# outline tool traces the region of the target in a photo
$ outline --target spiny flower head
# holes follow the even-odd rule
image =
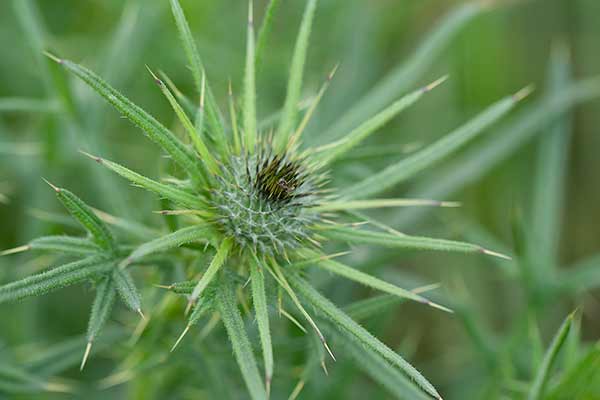
[[[435,388],[411,365],[369,333],[309,284],[302,272],[307,266],[314,266],[386,293],[449,311],[418,294],[423,290],[409,291],[332,259],[336,254],[326,254],[321,248],[326,242],[376,245],[400,249],[438,250],[501,255],[469,243],[407,235],[361,214],[359,210],[386,207],[453,204],[423,199],[377,199],[373,197],[406,180],[459,149],[507,113],[529,92],[527,88],[494,104],[470,121],[428,147],[342,190],[326,187],[328,173],[338,158],[351,151],[370,135],[444,81],[445,77],[410,92],[328,144],[316,147],[304,142],[302,135],[333,77],[332,71],[302,116],[299,109],[304,67],[316,0],[308,0],[301,24],[291,64],[287,95],[278,125],[273,133],[261,132],[257,120],[255,77],[257,62],[262,57],[270,20],[266,18],[256,45],[251,3],[248,21],[245,67],[240,124],[233,92],[229,89],[229,125],[218,107],[182,10],[177,0],[170,1],[200,101],[191,100],[180,92],[166,76],[152,76],[174,111],[188,138],[185,142],[93,72],[80,65],[49,54],[51,58],[88,85],[138,127],[167,153],[186,176],[156,181],[112,161],[89,155],[96,161],[119,175],[167,200],[173,207],[159,213],[180,217],[185,226],[140,244],[133,251],[107,246],[111,275],[98,267],[96,261],[82,266],[87,274],[77,275],[77,282],[88,278],[107,277],[98,290],[103,296],[94,307],[101,323],[115,291],[110,280],[139,263],[151,263],[150,256],[196,242],[204,244],[192,250],[215,254],[202,272],[189,268],[190,281],[172,283],[165,288],[187,297],[188,322],[176,346],[195,323],[211,313],[223,322],[250,395],[253,399],[267,399],[274,370],[269,311],[271,304],[297,325],[301,324],[285,309],[292,309],[303,318],[335,361],[333,352],[316,322],[306,309],[308,304],[320,318],[330,322],[334,332],[359,344],[360,350],[407,375],[422,392],[441,399]],[[240,296],[244,305],[251,298],[258,327],[264,364],[264,381],[259,378],[258,368],[238,305]],[[51,276],[54,283],[24,292],[18,288],[44,281],[48,276],[34,276],[33,280],[0,287],[0,301],[8,301],[61,287],[62,270]],[[84,220],[96,240],[109,240],[90,211]],[[277,287],[278,299],[273,298],[270,287]],[[363,223],[370,223],[376,229],[363,229]],[[243,290],[249,284],[249,292]]]

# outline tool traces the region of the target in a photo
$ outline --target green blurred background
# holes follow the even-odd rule
[[[571,130],[566,164],[558,169],[564,201],[558,212],[563,222],[555,248],[559,257],[548,273],[562,278],[581,259],[591,267],[585,286],[557,296],[543,285],[552,286],[556,277],[529,282],[526,272],[531,261],[523,248],[535,247],[535,236],[529,228],[536,215],[535,188],[541,176],[537,157],[549,127],[509,138],[512,127],[545,92],[552,49],[568,47],[574,79],[600,75],[600,2],[593,0],[488,1],[490,8],[471,17],[461,27],[419,72],[409,87],[395,88],[392,74],[415,57],[415,52],[446,16],[468,1],[426,0],[321,0],[317,11],[305,79],[306,96],[314,94],[335,63],[341,66],[307,135],[318,143],[334,124],[364,96],[375,93],[388,100],[383,103],[371,102],[372,112],[405,93],[448,73],[451,79],[368,141],[354,156],[340,161],[334,179],[340,186],[360,179],[447,133],[496,100],[533,83],[537,91],[508,119],[461,153],[396,190],[389,196],[429,196],[463,203],[459,209],[397,210],[373,214],[408,233],[488,242],[516,256],[514,262],[501,264],[487,258],[452,254],[357,250],[350,258],[395,283],[409,286],[424,282],[442,282],[441,299],[457,307],[457,314],[448,315],[408,304],[390,309],[385,315],[364,324],[418,367],[450,399],[479,398],[520,398],[536,357],[536,342],[546,347],[567,313],[579,306],[582,341],[577,355],[583,356],[600,335],[599,273],[600,229],[600,190],[597,173],[600,169],[600,101],[588,102],[576,108],[567,120]],[[0,249],[18,246],[39,235],[64,232],[65,227],[40,216],[43,212],[63,213],[41,176],[72,190],[95,207],[158,227],[162,221],[150,212],[160,208],[154,197],[99,169],[77,152],[80,148],[115,160],[152,177],[165,170],[161,153],[132,126],[82,85],[46,62],[39,49],[48,49],[93,69],[168,126],[174,126],[174,116],[144,67],[165,71],[183,92],[192,93],[193,87],[167,1],[67,0],[1,1],[0,10],[0,195]],[[35,349],[84,333],[91,296],[84,288],[75,288],[13,305],[0,305],[0,356],[25,361]],[[246,4],[239,1],[182,1],[219,102],[226,106],[228,79],[232,80],[234,92],[240,93],[243,68]],[[258,80],[259,115],[267,118],[284,100],[289,61],[304,2],[297,0],[282,2]],[[391,394],[366,377],[349,357],[330,366],[330,376],[316,378],[299,398],[392,398]],[[59,375],[89,383],[90,397],[143,398],[126,384],[105,392],[91,388],[115,366],[105,357],[80,375],[75,367]],[[43,267],[48,259],[38,254],[0,258],[0,282],[5,283]],[[355,285],[334,280],[325,292],[340,305],[373,294]],[[463,163],[468,166],[465,177],[453,182],[450,175]],[[80,395],[49,395],[37,393],[18,398],[76,398]],[[60,93],[68,87],[77,101],[65,104]],[[254,8],[260,18],[267,2],[257,0]],[[22,98],[21,107],[7,106],[8,99]],[[592,391],[581,398],[598,399],[600,392]],[[197,398],[173,391],[173,398]],[[565,360],[558,370],[566,370],[569,365]]]

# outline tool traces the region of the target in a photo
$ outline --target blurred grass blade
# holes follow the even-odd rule
[[[118,164],[108,160],[83,152],[82,153],[104,166],[138,186],[155,193],[170,200],[176,204],[179,204],[193,209],[202,208],[202,203],[197,196],[176,188],[171,185],[166,185],[155,181]]]
[[[132,277],[128,271],[117,267],[113,272],[112,276],[116,289],[124,303],[128,307],[133,311],[139,313],[143,317],[141,306],[141,297],[137,288],[136,287]]]
[[[440,139],[434,143],[397,163],[391,165],[383,170],[348,188],[343,193],[344,197],[352,199],[369,197],[385,191],[393,186],[410,178],[422,170],[440,161],[462,147],[508,113],[521,100],[530,93],[531,88],[527,87],[522,90],[495,103],[465,124]]]
[[[15,395],[11,398],[25,398],[24,396],[42,392],[57,393],[73,393],[76,389],[67,383],[52,381],[44,377],[37,376],[22,368],[11,363],[0,362],[0,394],[7,395]],[[4,400],[10,397],[2,397]]]
[[[171,7],[186,57],[188,61],[199,98],[203,90],[203,76],[205,72],[196,44],[192,36],[190,28],[183,11],[178,0],[170,0]],[[206,103],[208,122],[214,134],[213,136],[221,148],[225,148],[225,136],[223,123],[223,119],[221,115],[212,91],[206,81]]]
[[[401,112],[417,102],[421,97],[445,81],[448,77],[443,77],[423,87],[404,96],[387,107],[374,116],[368,119],[356,128],[351,131],[340,139],[332,143],[317,148],[321,153],[317,157],[325,163],[328,164],[340,157],[362,142],[362,141],[382,127]]]
[[[140,107],[136,105],[111,86],[101,78],[91,71],[84,67],[67,60],[59,59],[52,55],[48,54],[48,56],[84,82],[92,89],[106,100],[146,134],[149,138],[157,144],[171,156],[173,160],[185,170],[195,182],[200,182],[201,178],[192,152],[182,143],[165,127]]]
[[[257,42],[256,47],[256,68],[260,69],[262,65],[262,61],[265,50],[270,36],[272,31],[273,23],[273,18],[279,7],[280,0],[270,0],[266,10],[259,30]]]
[[[325,202],[314,208],[320,212],[329,211],[336,211],[355,210],[380,208],[389,207],[402,207],[423,206],[446,207],[457,207],[461,204],[454,202],[418,199],[374,199],[370,200],[342,201]]]
[[[138,247],[125,259],[121,265],[123,267],[145,256],[159,252],[163,252],[194,241],[207,241],[207,229],[206,225],[194,225],[179,230],[143,244]]]
[[[539,400],[544,398],[544,390],[550,371],[561,348],[566,338],[572,324],[574,316],[572,312],[564,321],[554,337],[550,346],[545,354],[541,365],[536,375],[529,392],[528,396],[528,400]]]
[[[82,200],[68,190],[57,187],[46,181],[56,193],[58,198],[72,216],[91,234],[92,240],[105,250],[113,251],[117,250],[114,238],[105,224]]]
[[[87,330],[87,345],[80,367],[81,371],[83,369],[89,356],[92,344],[97,337],[104,326],[112,310],[114,303],[116,291],[114,283],[110,276],[103,279],[96,287],[96,295],[93,303]]]
[[[256,110],[256,92],[255,69],[256,65],[255,60],[255,46],[253,12],[253,2],[249,0],[248,22],[247,31],[246,60],[244,76],[244,93],[243,112],[244,142],[246,151],[252,154],[254,153],[257,133]]]
[[[312,23],[314,16],[317,0],[308,0],[306,6],[301,23],[295,46],[291,64],[287,89],[287,93],[282,114],[275,139],[275,150],[281,150],[285,149],[290,136],[293,132],[296,124],[298,109],[298,104],[300,100],[303,80],[303,72],[306,61],[309,40]]]
[[[238,364],[252,400],[265,400],[267,395],[261,379],[255,357],[240,314],[235,299],[234,290],[231,284],[228,280],[224,280],[218,288],[217,297],[217,302],[219,311],[230,340],[236,360]]]
[[[345,112],[334,125],[318,137],[324,140],[337,139],[354,128],[360,123],[378,112],[397,97],[399,93],[405,92],[428,71],[429,67],[440,54],[449,44],[459,31],[484,10],[483,2],[472,2],[458,6],[443,19],[437,26],[436,30],[432,32],[406,61],[391,72],[363,97]]]
[[[322,315],[331,321],[335,328],[351,336],[355,341],[379,355],[406,374],[421,390],[437,399],[442,399],[437,391],[429,381],[422,376],[416,369],[388,347],[355,322],[303,279],[294,274],[289,274],[289,280],[291,284],[299,293],[304,300],[311,305]]]
[[[88,239],[66,236],[60,236],[50,236],[40,237],[33,240],[28,244],[28,247],[35,250],[39,250],[52,251],[76,255],[87,255],[96,254],[100,252],[102,249]]]
[[[26,98],[16,97],[8,98],[10,97],[0,98],[0,113],[9,112],[9,113],[20,112],[36,113],[34,112],[46,113],[57,112],[61,108],[57,102],[43,99]]]
[[[574,293],[583,293],[600,287],[600,254],[596,254],[567,267],[561,269],[557,278],[556,279],[556,283],[559,288]]]
[[[566,113],[548,128],[548,132],[540,137],[538,150],[536,170],[536,177],[534,181],[532,214],[530,219],[532,238],[528,242],[530,249],[531,262],[539,269],[538,273],[542,276],[547,276],[555,272],[557,265],[559,232],[561,227],[561,214],[563,209],[564,183],[567,166],[567,157],[571,132],[572,118]],[[560,93],[570,84],[571,77],[571,70],[568,49],[563,44],[554,47],[552,55],[547,87],[550,96]]]
[[[265,385],[268,393],[270,390],[270,386],[273,374],[273,354],[270,329],[269,322],[268,307],[265,289],[265,281],[262,266],[258,264],[258,260],[255,259],[250,262],[250,272],[252,296],[262,349],[265,367]]]
[[[343,241],[355,244],[367,244],[395,248],[399,248],[425,250],[432,250],[469,253],[480,253],[508,259],[508,257],[473,244],[463,242],[448,240],[414,236],[385,233],[362,230],[346,227],[328,227],[320,232],[323,236],[331,239]]]
[[[78,283],[87,279],[106,272],[113,268],[114,264],[114,260],[107,259],[107,256],[92,256],[85,259],[69,263],[38,274],[33,275],[15,282],[0,286],[0,303],[19,300],[28,297],[42,295],[61,288]]]
[[[411,300],[448,312],[452,312],[450,309],[435,303],[415,293],[392,284],[362,272],[336,261],[330,260],[323,260],[316,262],[320,267],[333,273],[364,285],[393,295]]]
[[[195,302],[202,293],[211,282],[215,278],[216,274],[225,262],[233,244],[233,241],[230,237],[222,241],[213,259],[204,273],[202,277],[193,290],[189,300],[191,303]]]
[[[201,137],[201,132],[197,132],[195,127],[164,82],[160,79],[148,68],[150,73],[159,87],[161,91],[167,99],[179,120],[183,126],[188,136],[192,142],[202,161],[210,172],[213,174],[219,173],[219,169],[215,160],[211,153],[210,153]]]

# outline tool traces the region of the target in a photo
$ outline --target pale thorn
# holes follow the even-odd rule
[[[323,370],[326,376],[328,376],[328,371],[325,361],[324,357],[322,360],[321,358],[321,363],[320,363]]]
[[[53,54],[47,51],[44,51],[43,54],[54,61],[59,64],[62,64],[63,62],[64,61]]]
[[[45,390],[49,392],[64,393],[72,393],[74,392],[74,388],[68,384],[56,382],[48,382],[43,385],[44,389]]]
[[[242,287],[244,290],[251,281],[251,279],[249,276],[247,280],[243,285]]]
[[[520,101],[527,97],[528,96],[534,91],[535,87],[533,84],[525,87],[513,95],[513,99],[516,101]]]
[[[17,247],[10,249],[5,250],[1,252],[0,251],[0,256],[11,255],[9,254],[14,254],[30,250],[31,247],[28,245],[24,245],[22,246]]]
[[[446,75],[423,87],[422,91],[424,92],[428,92],[432,90],[440,85],[446,81],[449,77],[449,75]]]
[[[323,345],[327,351],[334,362],[337,361],[333,353],[329,347],[324,337],[321,336],[320,338],[323,344]]]
[[[203,70],[201,85],[200,107],[200,111],[204,109],[205,99],[205,81],[206,75],[204,71]]]
[[[463,205],[459,202],[449,201],[442,201],[438,203],[440,207],[450,207],[452,208],[456,207],[460,207]]]
[[[267,375],[265,375],[265,383],[267,399],[271,398],[270,397],[271,387],[271,377]]]
[[[173,288],[173,285],[167,285],[153,284],[154,287],[170,290]]]
[[[49,181],[44,178],[41,179],[50,186],[54,191],[58,193],[59,191],[60,193],[60,188],[59,188],[51,183]]]
[[[187,304],[184,314],[186,316],[188,315],[194,303],[195,302],[190,299]]]
[[[86,347],[82,361],[80,367],[80,371],[82,371],[85,366],[86,363],[91,351],[93,341],[89,341],[86,346]]]
[[[175,343],[172,347],[170,351],[171,352],[173,352],[179,344],[185,335],[186,335],[190,328],[190,325],[188,324],[179,337]]]
[[[507,260],[512,260],[512,258],[511,257],[498,252],[496,252],[483,248],[481,248],[480,251],[481,253],[492,256]]]
[[[415,288],[410,290],[412,292],[416,294],[418,294],[437,289],[437,288],[441,287],[441,284],[439,283],[435,283],[427,285],[426,285]]]
[[[136,311],[141,317],[144,320],[146,320],[146,318],[141,309],[142,308],[138,308]]]

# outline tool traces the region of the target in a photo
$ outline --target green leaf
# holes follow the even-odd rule
[[[159,252],[163,252],[170,249],[182,246],[184,244],[196,241],[207,241],[207,225],[197,225],[195,226],[190,226],[160,237],[149,242],[143,244],[138,247],[125,259],[121,265],[123,267],[145,256]]]
[[[337,211],[354,210],[380,208],[391,207],[431,206],[448,207],[456,207],[460,205],[459,203],[453,202],[419,199],[373,199],[369,200],[343,201],[324,202],[315,207],[315,210],[320,212],[329,211]]]
[[[526,88],[513,95],[505,98],[495,103],[465,124],[448,134],[429,146],[398,162],[387,167],[383,170],[348,188],[343,192],[343,196],[350,199],[359,198],[367,198],[382,192],[401,182],[405,181],[424,169],[433,165],[458,150],[508,113],[521,100],[530,92],[531,88]]]
[[[107,276],[96,286],[96,294],[88,323],[87,336],[88,343],[81,363],[80,370],[84,367],[90,352],[92,344],[99,334],[109,317],[113,307],[115,299],[116,289],[111,276]]]
[[[596,254],[576,263],[575,264],[561,269],[556,280],[556,285],[562,290],[569,291],[573,293],[581,293],[600,287],[600,254]]]
[[[75,195],[69,191],[55,186],[46,181],[56,193],[58,198],[72,216],[91,234],[92,240],[105,250],[116,251],[116,246],[113,237],[108,228],[90,208],[90,207]]]
[[[201,130],[197,132],[195,127],[164,82],[161,80],[148,68],[152,76],[163,94],[167,99],[179,120],[183,126],[188,136],[192,142],[202,161],[210,172],[216,175],[219,171],[216,161],[207,148],[201,137]],[[201,107],[201,112],[203,118],[203,107]],[[204,98],[202,95],[202,102]]]
[[[244,142],[246,151],[252,154],[255,149],[257,132],[256,111],[256,93],[255,70],[256,65],[255,60],[255,46],[253,14],[253,4],[250,0],[249,7],[247,33],[246,56],[246,60],[244,78],[244,93],[243,114]]]
[[[533,199],[530,222],[532,238],[528,242],[531,262],[538,272],[540,279],[554,273],[558,262],[558,244],[561,227],[561,216],[563,208],[564,188],[572,120],[569,114],[564,114],[561,118],[555,121],[545,134],[540,137],[537,156],[536,177],[533,188]],[[552,96],[557,94],[564,90],[570,83],[571,69],[567,47],[562,46],[554,48],[549,71],[548,93]]]
[[[327,227],[319,233],[331,239],[344,241],[349,243],[374,245],[395,248],[444,251],[470,253],[480,253],[499,257],[509,259],[507,256],[491,251],[477,245],[463,242],[448,240],[423,237],[369,231],[340,226],[341,227]]]
[[[198,208],[202,208],[202,203],[199,197],[169,185],[162,184],[135,172],[125,167],[111,161],[83,152],[87,156],[138,186],[155,193],[177,204],[194,209]]]
[[[116,289],[124,303],[132,310],[143,316],[141,309],[141,297],[129,272],[120,268],[116,268],[113,272],[112,276]]]
[[[289,280],[291,284],[299,293],[303,299],[322,315],[331,321],[335,328],[346,334],[350,335],[354,341],[378,354],[391,364],[398,368],[405,374],[424,392],[438,399],[442,398],[430,382],[422,376],[416,369],[388,347],[355,322],[347,315],[317,291],[307,282],[295,274],[289,274]]]
[[[428,71],[435,60],[448,46],[458,32],[485,9],[482,2],[471,2],[458,6],[445,17],[440,23],[436,24],[436,28],[421,44],[412,55],[405,57],[407,61],[394,69],[340,117],[333,126],[323,133],[319,138],[326,139],[332,138],[337,139],[380,110],[396,98],[399,94],[407,91],[412,86]]]
[[[545,385],[550,371],[561,348],[566,338],[572,324],[574,316],[572,312],[564,321],[554,337],[550,346],[546,352],[543,360],[530,389],[528,396],[528,400],[536,400],[544,398]]]
[[[346,153],[359,144],[365,139],[382,127],[401,112],[417,102],[424,94],[429,92],[445,81],[448,77],[443,77],[423,87],[404,96],[361,124],[340,139],[332,143],[322,146],[316,149],[321,153],[317,155],[318,159],[323,161],[325,164],[329,164]]]
[[[66,264],[35,275],[30,276],[21,280],[0,286],[0,303],[11,301],[20,300],[27,297],[42,295],[61,288],[72,285],[106,272],[113,268],[115,262],[105,256],[98,255]]]
[[[229,252],[233,244],[233,239],[229,238],[225,238],[221,243],[213,259],[204,273],[202,277],[195,287],[190,297],[190,302],[195,302],[202,293],[214,278],[226,260]]]
[[[408,299],[437,308],[444,311],[451,312],[451,310],[433,302],[411,291],[404,289],[372,276],[333,260],[321,260],[317,262],[320,267],[331,272],[364,285],[399,297]]]
[[[45,392],[64,393],[72,393],[75,389],[70,385],[65,383],[52,381],[34,374],[18,366],[3,362],[0,362],[0,393],[5,394],[13,394],[20,398],[25,394]]]
[[[315,10],[317,4],[317,0],[308,0],[304,13],[297,38],[291,63],[286,97],[282,114],[275,139],[275,148],[279,150],[283,150],[287,144],[290,136],[294,131],[298,112],[297,105],[300,99],[303,77],[303,71],[306,60],[308,46],[310,33]]]
[[[250,272],[252,296],[259,333],[263,354],[265,369],[265,387],[269,390],[273,374],[273,367],[274,363],[270,329],[269,322],[268,307],[265,289],[265,281],[262,266],[258,264],[258,260],[250,260]]]
[[[543,399],[552,400],[587,400],[596,398],[600,392],[600,346],[597,342],[582,359],[572,368],[563,375],[557,383],[556,388],[546,395]]]
[[[178,0],[171,0],[171,7],[180,37],[192,74],[193,79],[197,90],[198,96],[201,96],[203,89],[203,77],[205,73],[203,64],[195,42],[192,36],[190,28],[183,11]],[[221,148],[225,148],[225,133],[221,115],[212,91],[208,83],[205,83],[206,89],[206,94],[207,116],[210,127],[215,134],[214,137]]]
[[[65,236],[46,236],[44,237],[36,238],[28,244],[28,247],[35,250],[40,250],[53,251],[77,255],[90,255],[99,253],[102,249],[88,239]]]
[[[272,31],[273,23],[273,17],[279,8],[280,0],[270,0],[264,15],[263,20],[261,26],[259,30],[257,42],[256,47],[256,68],[260,70],[262,63],[263,55],[265,51],[267,43]]]
[[[254,400],[263,400],[267,399],[267,393],[260,377],[258,368],[246,330],[235,300],[234,289],[228,280],[224,280],[218,288],[218,294],[217,299],[219,311],[231,342],[235,357],[251,397]]]
[[[54,60],[83,81],[137,126],[153,141],[168,153],[174,161],[184,169],[195,182],[201,182],[202,178],[197,167],[193,153],[182,143],[165,127],[154,118],[141,108],[132,102],[90,70],[68,60],[59,59],[54,56],[48,55]]]

